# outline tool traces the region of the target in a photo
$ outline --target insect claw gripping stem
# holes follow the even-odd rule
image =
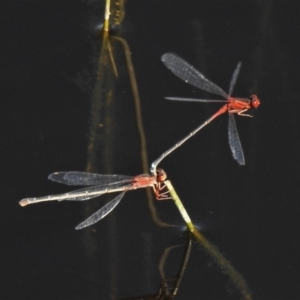
[[[167,178],[167,175],[165,171],[159,168],[160,169],[155,170],[155,174],[154,174],[156,178],[156,185],[153,185],[153,189],[157,200],[165,200],[172,199],[172,197],[168,197],[169,191],[167,190],[163,192],[162,191],[167,188],[164,182]]]

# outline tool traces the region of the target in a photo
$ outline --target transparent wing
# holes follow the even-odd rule
[[[102,219],[114,209],[119,203],[123,197],[125,193],[126,192],[123,192],[96,212],[84,221],[74,228],[77,230],[82,229],[91,225],[94,224]]]
[[[228,131],[229,143],[234,159],[237,160],[238,164],[241,165],[245,165],[245,160],[244,155],[239,137],[233,113],[230,113],[228,114],[229,116]]]
[[[219,87],[213,83],[209,80],[191,65],[176,55],[172,53],[165,53],[161,58],[162,61],[166,66],[169,69],[178,77],[184,81],[202,90],[215,94],[219,95],[227,99],[228,95]]]
[[[229,102],[226,100],[221,100],[205,99],[188,98],[174,97],[165,97],[165,99],[174,101],[178,101],[195,102],[220,102],[224,103],[225,102]]]
[[[49,175],[48,178],[49,179],[55,182],[62,183],[68,185],[108,185],[110,184],[120,182],[118,183],[124,182],[122,183],[130,182],[132,181],[134,177],[130,176],[122,175],[108,175],[89,173],[76,171],[73,171],[69,172],[56,172]]]
[[[230,82],[229,91],[229,96],[231,96],[233,92],[238,76],[241,68],[242,64],[243,63],[239,62],[233,74]]]

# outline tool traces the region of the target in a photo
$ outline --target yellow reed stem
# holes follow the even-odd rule
[[[104,23],[104,27],[103,28],[104,32],[108,32],[109,30],[109,25],[110,9],[110,0],[106,0],[105,9]]]
[[[171,183],[169,180],[167,180],[164,182],[167,187],[170,194],[173,200],[185,222],[190,232],[192,232],[196,229],[195,228],[190,218],[181,201]]]

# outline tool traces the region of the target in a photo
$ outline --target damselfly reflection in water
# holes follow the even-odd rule
[[[201,102],[226,102],[218,111],[184,138],[162,154],[159,158],[154,161],[151,166],[151,171],[154,175],[157,166],[165,157],[179,147],[191,137],[221,114],[228,112],[229,116],[228,131],[229,143],[234,159],[236,159],[239,165],[245,165],[245,160],[233,113],[243,116],[252,117],[251,115],[244,113],[252,108],[256,108],[260,105],[260,101],[256,95],[252,95],[248,98],[237,98],[231,97],[234,88],[241,68],[241,63],[238,63],[231,80],[228,94],[219,87],[210,81],[192,66],[188,63],[173,53],[167,53],[162,56],[161,60],[166,66],[169,69],[178,77],[188,83],[202,90],[224,97],[227,100],[213,100],[188,98],[172,97],[166,97],[167,100]]]
[[[53,181],[69,185],[92,185],[89,187],[62,194],[45,196],[44,197],[28,198],[23,199],[18,203],[22,206],[39,202],[54,201],[54,200],[61,201],[67,200],[76,201],[85,201],[108,193],[119,192],[123,192],[84,221],[78,225],[75,229],[81,229],[91,225],[99,221],[112,211],[119,203],[127,191],[141,188],[152,187],[157,200],[162,200],[169,199],[168,195],[168,191],[162,191],[165,187],[166,174],[162,169],[158,169],[155,175],[142,174],[137,176],[115,175],[107,175],[90,173],[74,171],[70,172],[58,172],[50,174],[48,178]]]

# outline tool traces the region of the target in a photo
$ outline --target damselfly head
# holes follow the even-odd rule
[[[166,172],[162,169],[161,170],[160,168],[156,170],[156,179],[158,182],[162,182],[166,180],[167,176]]]
[[[257,108],[260,104],[260,101],[256,95],[254,94],[253,94],[249,97],[251,101],[251,105],[253,108]]]

